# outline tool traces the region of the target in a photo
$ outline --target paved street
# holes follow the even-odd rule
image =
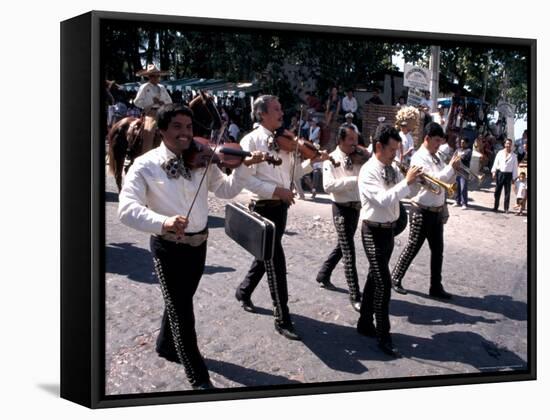
[[[244,312],[234,297],[235,288],[243,278],[252,260],[251,256],[224,234],[224,201],[210,197],[210,234],[206,269],[195,298],[195,311],[199,344],[215,386],[223,388],[464,373],[523,369],[527,364],[527,217],[491,212],[494,184],[470,193],[470,207],[467,211],[450,206],[451,217],[445,229],[444,286],[455,297],[449,302],[434,300],[427,295],[429,284],[429,250],[426,242],[402,282],[410,292],[406,297],[393,293],[390,310],[393,339],[405,358],[396,360],[388,358],[378,350],[375,340],[358,335],[354,330],[358,316],[349,303],[342,265],[335,271],[332,280],[339,290],[328,291],[318,288],[314,278],[320,265],[336,243],[328,195],[318,195],[316,201],[300,200],[290,209],[287,231],[283,241],[287,258],[289,289],[289,305],[301,342],[290,341],[275,332],[267,283],[264,277],[252,298],[259,311],[255,314]],[[106,201],[106,391],[107,395],[184,390],[190,389],[181,366],[157,357],[154,347],[163,307],[161,293],[153,272],[148,235],[123,226],[116,217],[117,195],[112,177],[107,178]],[[363,288],[368,266],[358,231],[355,235],[360,283]],[[392,267],[407,241],[408,229],[397,238],[392,260]],[[242,194],[236,200],[245,202],[248,198]]]

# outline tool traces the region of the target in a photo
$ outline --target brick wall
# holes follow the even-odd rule
[[[366,104],[363,110],[363,117],[362,134],[367,143],[369,145],[371,136],[374,136],[376,129],[379,124],[378,118],[383,116],[385,119],[384,124],[389,124],[393,126],[395,125],[395,119],[397,112],[400,109],[396,106],[384,105]],[[416,148],[420,145],[422,138],[421,134],[423,130],[423,121],[420,117],[416,128],[412,133]]]

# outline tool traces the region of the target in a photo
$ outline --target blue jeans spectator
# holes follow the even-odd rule
[[[456,203],[460,206],[467,206],[468,204],[468,180],[466,179],[461,176],[457,176],[456,178],[457,186],[456,199]]]

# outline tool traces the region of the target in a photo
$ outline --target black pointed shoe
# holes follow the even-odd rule
[[[195,390],[208,390],[217,388],[209,381],[208,379],[208,381],[192,385],[192,389]]]
[[[368,337],[372,338],[376,337],[376,330],[374,325],[371,321],[371,323],[359,323],[358,322],[356,331],[357,330],[358,334]]]
[[[391,340],[379,340],[378,345],[379,349],[385,354],[391,357],[397,358],[401,358],[402,356],[395,346],[393,344]]]
[[[295,331],[292,325],[293,324],[287,325],[281,325],[276,322],[275,324],[275,328],[278,333],[282,335],[286,338],[290,340],[300,341],[301,339],[297,333]]]
[[[448,300],[452,299],[452,295],[444,290],[443,286],[436,288],[430,288],[429,295],[432,297],[441,299]]]
[[[331,280],[328,280],[324,281],[320,281],[319,283],[319,287],[326,290],[333,291],[337,290],[336,286],[329,281]]]
[[[405,295],[408,293],[407,290],[402,287],[401,282],[393,281],[392,279],[392,289],[396,292],[400,294]]]
[[[243,298],[236,294],[235,296],[238,301],[240,302],[241,306],[246,312],[255,313],[256,309],[250,298]]]

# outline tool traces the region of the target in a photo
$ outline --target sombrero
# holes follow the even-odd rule
[[[141,70],[136,73],[137,76],[149,76],[155,74],[155,75],[164,76],[169,74],[169,72],[167,71],[162,71],[153,64],[148,64],[146,68]]]

